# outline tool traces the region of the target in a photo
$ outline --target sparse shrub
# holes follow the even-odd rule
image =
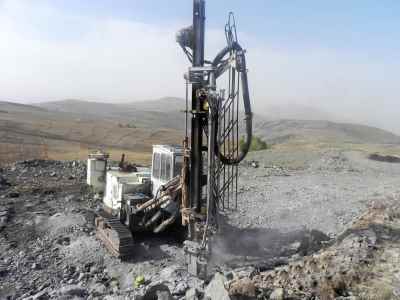
[[[137,126],[132,123],[124,124],[118,123],[118,127],[121,128],[137,128]]]
[[[269,148],[269,145],[263,140],[259,137],[255,136],[253,136],[251,142],[249,151],[257,151],[264,150]],[[243,150],[243,149],[245,145],[245,141],[244,137],[241,137],[239,144],[240,149]]]

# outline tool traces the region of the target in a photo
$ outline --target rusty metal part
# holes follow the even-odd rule
[[[181,176],[182,195],[181,206],[181,211],[182,225],[184,226],[188,225],[190,220],[190,216],[189,212],[191,211],[190,206],[189,197],[189,193],[188,189],[189,185],[189,168],[190,150],[188,146],[188,137],[186,137],[183,143],[184,150],[183,167],[182,165]]]
[[[171,198],[171,197],[168,195],[167,195],[151,199],[139,206],[135,211],[135,213],[138,213],[143,211],[147,209],[152,209],[172,199]]]
[[[165,220],[153,230],[154,233],[158,233],[164,231],[169,225],[173,224],[177,216],[173,215],[172,216]]]
[[[145,227],[149,227],[151,226],[159,220],[162,216],[162,211],[160,210],[155,214],[154,214],[150,220],[146,222]]]
[[[96,232],[96,237],[100,239],[105,245],[111,254],[122,259],[126,259],[133,256],[134,252],[134,244],[132,235],[128,228],[122,224],[119,218],[114,217],[106,212],[102,210],[98,215],[95,220]]]
[[[182,187],[181,183],[180,176],[176,176],[176,177],[172,179],[161,187],[159,193],[153,198],[142,204],[138,207],[135,209],[135,213],[138,213],[147,209],[153,209],[158,207],[162,204],[166,202],[171,200],[175,200],[179,192],[181,191]]]
[[[125,156],[124,152],[121,156],[121,159],[119,163],[119,168],[121,172],[137,172],[137,166],[135,164],[127,163],[125,160]]]

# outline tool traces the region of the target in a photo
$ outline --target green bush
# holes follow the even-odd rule
[[[124,124],[118,123],[118,127],[123,128],[137,128],[136,125],[132,124],[134,123],[130,123]]]
[[[258,151],[268,149],[269,147],[267,143],[259,137],[255,136],[253,136],[251,142],[249,151]],[[239,144],[240,149],[243,150],[243,149],[245,145],[245,141],[244,137],[241,137]]]

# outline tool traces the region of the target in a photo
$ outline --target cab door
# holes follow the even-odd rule
[[[161,153],[157,152],[153,152],[152,165],[151,179],[152,185],[152,194],[154,197],[156,193],[161,184],[160,182],[161,172]]]
[[[181,171],[183,164],[183,155],[177,154],[175,154],[174,158],[173,169],[170,171],[174,172],[172,174],[172,178],[177,177],[175,176],[181,175]]]
[[[152,175],[152,193],[154,197],[160,187],[160,186],[168,182],[172,177],[172,160],[173,156],[171,154],[160,152],[153,152]]]

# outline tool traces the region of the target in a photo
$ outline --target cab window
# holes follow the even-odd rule
[[[160,153],[154,153],[153,160],[153,169],[152,173],[153,177],[159,179],[161,174],[160,175],[161,168],[160,170],[161,160]]]
[[[161,153],[161,180],[166,181],[168,181],[170,178],[170,169],[171,167],[169,159],[171,157],[167,154],[163,153],[162,155]]]
[[[175,177],[181,174],[181,170],[183,165],[183,156],[179,155],[176,155],[175,157],[174,172],[173,176]]]
[[[167,155],[166,160],[166,166],[165,168],[166,172],[165,176],[166,174],[165,180],[170,180],[171,178],[171,157],[173,156]]]

